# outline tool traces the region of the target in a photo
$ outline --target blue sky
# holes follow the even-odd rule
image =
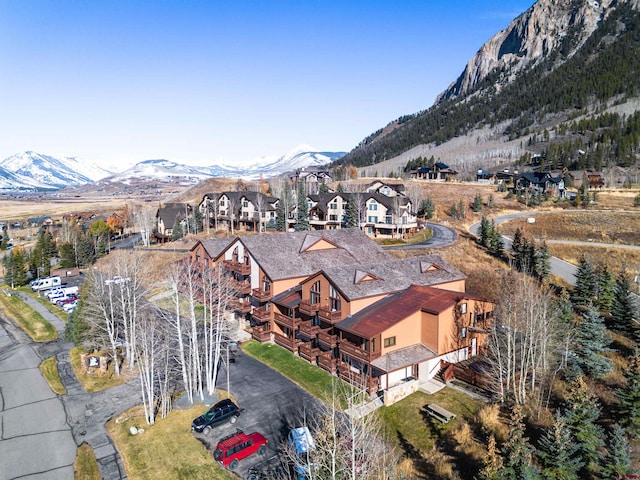
[[[0,160],[25,149],[51,155],[76,156],[113,169],[148,159],[164,158],[190,164],[243,163],[265,155],[282,155],[302,143],[324,151],[349,151],[368,135],[400,116],[431,107],[437,94],[454,81],[482,44],[533,4],[533,0],[464,0],[455,2],[435,0],[377,1],[322,0],[270,1],[229,1],[0,0]]]

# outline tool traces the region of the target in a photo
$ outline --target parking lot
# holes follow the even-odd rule
[[[318,410],[320,403],[314,398],[292,382],[260,362],[241,352],[234,357],[235,362],[230,364],[229,374],[231,394],[236,398],[239,407],[244,409],[235,424],[226,423],[214,427],[209,435],[194,434],[207,448],[212,455],[219,440],[228,435],[235,433],[237,428],[248,434],[255,431],[262,433],[269,441],[267,453],[262,456],[256,454],[241,461],[235,473],[242,478],[246,478],[248,469],[252,467],[267,468],[268,464],[275,465],[280,464],[279,452],[290,429],[302,425],[306,416],[313,416]],[[226,390],[226,372],[223,368],[218,379],[218,386]]]

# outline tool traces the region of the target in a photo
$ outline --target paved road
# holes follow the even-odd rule
[[[556,257],[550,257],[551,273],[563,279],[573,286],[575,283],[575,277],[576,267],[572,264]],[[497,225],[516,218],[527,217],[533,217],[537,215],[569,212],[567,210],[558,211],[520,212],[491,217]],[[613,244],[607,244],[598,242],[594,242],[553,240],[547,240],[547,243],[559,243],[575,245],[622,248],[640,250],[640,246]],[[468,230],[477,237],[479,238],[480,222],[475,222]],[[512,243],[512,238],[504,235],[502,237],[504,242],[505,250],[510,251]],[[581,210],[574,211],[583,213],[589,211]]]
[[[407,250],[421,248],[432,248],[445,246],[454,242],[457,238],[456,232],[452,229],[443,225],[435,223],[427,222],[425,225],[431,229],[433,233],[430,239],[417,244],[407,245],[388,246],[382,247],[386,250]]]
[[[69,425],[66,421],[65,406],[59,397],[54,394],[42,376],[38,367],[42,359],[26,334],[0,316],[0,479],[38,479],[69,480],[74,478],[73,464],[76,454],[76,445]]]

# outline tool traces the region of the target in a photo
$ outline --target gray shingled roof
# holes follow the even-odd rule
[[[380,357],[370,363],[374,366],[374,367],[385,372],[391,372],[411,365],[420,363],[430,359],[435,358],[437,354],[422,344],[418,343],[389,353]]]
[[[434,254],[400,259],[392,258],[388,260],[371,262],[354,265],[338,265],[322,269],[324,273],[336,287],[348,300],[395,292],[406,289],[411,285],[432,286],[448,282],[466,279],[465,275],[446,261],[439,255]],[[366,280],[366,274],[369,274],[378,279]],[[429,269],[430,265],[436,268]]]
[[[392,258],[385,252],[362,231],[357,228],[253,235],[240,237],[239,241],[244,244],[265,273],[273,280],[308,276],[326,268],[336,265],[352,265],[362,263],[374,263],[387,261]],[[307,251],[307,249],[321,239],[325,239],[339,248]]]
[[[229,238],[220,238],[204,239],[200,241],[208,255],[213,259],[217,259],[236,237]],[[195,249],[198,245],[197,242],[191,250]]]

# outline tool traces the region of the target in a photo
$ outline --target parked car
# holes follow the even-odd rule
[[[61,307],[66,304],[71,303],[77,300],[78,299],[77,295],[69,295],[64,297],[63,297],[55,301],[56,305],[60,306]]]
[[[294,462],[294,471],[298,480],[305,480],[311,477],[311,472],[316,466],[309,462],[309,457],[315,449],[315,442],[307,426],[290,429],[287,440]]]
[[[206,434],[210,433],[212,427],[216,426],[228,420],[231,424],[235,423],[242,410],[234,403],[229,398],[218,402],[214,405],[202,415],[194,419],[192,423],[192,430],[197,432]]]
[[[69,303],[68,303],[62,306],[63,310],[67,313],[71,313],[77,306],[77,300],[74,301]]]
[[[239,466],[239,461],[256,453],[263,455],[266,453],[266,446],[269,442],[261,433],[257,432],[246,434],[240,431],[236,433],[224,438],[218,443],[214,452],[214,458],[222,466],[227,467],[231,470],[235,470]]]

